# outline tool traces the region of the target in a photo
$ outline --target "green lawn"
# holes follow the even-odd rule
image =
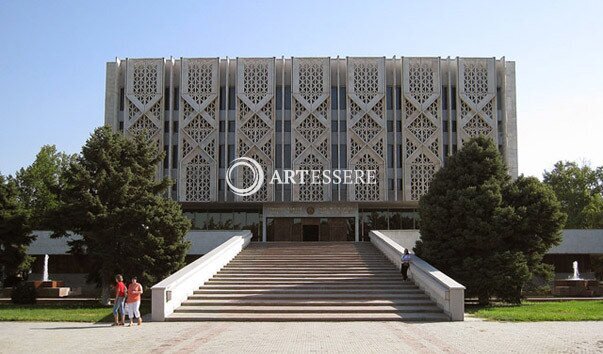
[[[0,321],[30,321],[69,322],[113,322],[112,307],[108,307],[79,303],[59,303],[57,304],[21,305],[5,304],[0,304]],[[150,313],[150,302],[143,302],[140,310],[142,314]]]
[[[490,320],[505,321],[599,321],[603,320],[603,301],[568,301],[566,302],[525,302],[520,305],[495,305],[487,307],[467,307],[466,311],[476,316]]]

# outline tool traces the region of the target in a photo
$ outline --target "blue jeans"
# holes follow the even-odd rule
[[[116,317],[120,311],[122,316],[125,316],[125,310],[124,306],[125,302],[125,297],[116,297],[115,300],[113,308],[113,313]]]

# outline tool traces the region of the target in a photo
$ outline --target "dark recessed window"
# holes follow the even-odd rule
[[[228,101],[229,99],[228,108],[230,110],[235,110],[236,108],[236,101],[235,88],[233,87],[229,87],[229,94]]]
[[[169,154],[168,149],[168,145],[164,145],[164,151],[166,152],[166,156],[164,158],[163,163],[163,167],[164,169],[168,169],[169,168],[169,164],[168,155]]]
[[[119,109],[120,111],[124,111],[125,101],[125,92],[124,88],[121,88],[120,90],[119,105]]]
[[[169,87],[167,87],[165,88],[164,97],[164,108],[165,110],[169,110]]]
[[[123,132],[124,128],[124,122],[119,122],[119,130]]]
[[[284,122],[284,128],[285,132],[291,132],[291,121],[287,120],[285,121]]]
[[[169,121],[164,121],[164,132],[167,133],[169,132]]]
[[[338,126],[338,122],[336,120],[332,120],[332,121],[331,125],[332,123],[331,131],[333,132],[337,132]]]
[[[447,110],[448,108],[447,86],[442,86],[442,94],[441,92],[442,100],[442,108],[443,110]]]
[[[174,90],[174,110],[179,110],[179,87],[175,87]]]
[[[234,120],[233,120],[229,120],[228,125],[228,132],[235,132],[235,127],[236,129],[235,122]]]
[[[173,124],[173,132],[176,132],[174,133],[178,132],[179,125],[178,121],[174,121]]]
[[[219,124],[219,132],[225,132],[225,121],[220,121]]]
[[[341,120],[339,124],[340,132],[346,132],[347,128],[346,129],[347,123],[345,120]]]
[[[172,168],[178,168],[178,145],[173,145],[172,156]]]
[[[339,94],[339,108],[342,109],[346,109],[346,88],[344,87],[340,87]]]
[[[393,132],[394,130],[394,122],[390,120],[388,120],[387,123],[387,131],[389,132]]]
[[[222,86],[221,85],[219,96],[220,94],[219,101],[220,110],[225,110],[226,102],[226,87]]]
[[[336,111],[338,103],[337,88],[336,86],[332,87],[331,88],[331,109]]]
[[[219,168],[224,168],[225,166],[224,145],[220,145],[219,148]]]

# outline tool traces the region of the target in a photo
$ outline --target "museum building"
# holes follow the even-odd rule
[[[107,63],[105,113],[105,124],[127,135],[143,134],[165,152],[165,158],[158,170],[158,177],[170,177],[175,183],[168,196],[181,203],[195,230],[227,230],[252,229],[255,241],[366,241],[370,230],[418,229],[417,211],[418,199],[428,190],[433,175],[467,139],[479,135],[491,137],[499,147],[512,177],[517,177],[517,141],[515,83],[515,63],[502,58],[376,57],[351,57],[273,58],[140,58],[120,59]],[[249,157],[260,164],[266,176],[286,170],[376,170],[376,184],[263,184],[256,194],[241,197],[231,192],[226,182],[227,168],[238,157]],[[251,183],[248,169],[238,169],[234,178],[241,187]]]

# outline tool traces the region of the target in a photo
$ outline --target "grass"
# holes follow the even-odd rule
[[[496,305],[485,307],[467,307],[467,312],[479,317],[490,320],[503,321],[522,321],[526,322],[545,321],[603,321],[603,301],[567,301],[565,302],[525,302],[520,305]]]
[[[58,303],[56,304],[20,305],[8,304],[0,304],[0,321],[35,321],[58,322],[113,322],[112,307],[108,307],[99,305],[91,305],[88,303]],[[150,312],[150,302],[142,302],[140,310],[143,315]]]

